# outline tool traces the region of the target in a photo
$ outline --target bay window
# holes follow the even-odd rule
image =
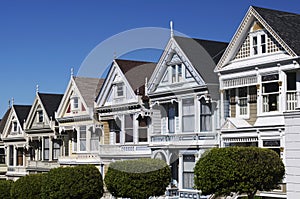
[[[273,75],[268,75],[262,76],[262,87],[263,105],[263,112],[279,111],[279,75],[277,74],[271,74]]]

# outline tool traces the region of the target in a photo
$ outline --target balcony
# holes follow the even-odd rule
[[[287,91],[286,96],[286,110],[289,111],[295,110],[297,106],[297,92],[295,91]]]
[[[208,133],[190,133],[172,134],[152,135],[151,138],[151,143],[148,145],[151,147],[168,146],[166,147],[173,146],[214,146],[218,144],[217,137],[216,133],[212,133],[206,132]]]
[[[43,171],[45,172],[50,170],[51,169],[59,167],[59,165],[56,161],[54,162],[38,161],[28,161],[28,165],[26,169],[28,171],[38,171],[43,172]]]
[[[23,166],[8,166],[6,176],[23,176],[27,175],[26,168]]]
[[[70,156],[65,156],[59,157],[58,162],[61,165],[71,165],[88,164],[100,164],[100,158],[98,154],[92,153],[79,153],[77,154],[73,154]]]
[[[151,151],[147,144],[132,144],[130,145],[100,145],[100,156],[103,157],[109,157],[113,156],[120,157],[128,156],[143,157],[150,157],[151,153]]]

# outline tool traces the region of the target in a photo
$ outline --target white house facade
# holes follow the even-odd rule
[[[300,78],[299,65],[299,55],[300,51],[299,40],[300,36],[298,31],[300,23],[300,15],[255,7],[250,7],[239,27],[218,64],[215,71],[219,74],[222,116],[221,114],[222,125],[220,132],[220,141],[221,147],[234,146],[255,146],[272,149],[280,156],[288,169],[289,164],[286,160],[289,152],[287,149],[289,144],[286,139],[291,138],[286,128],[286,124],[283,112],[293,112],[299,105]],[[286,191],[290,190],[285,187],[290,175],[287,171],[287,178],[283,182],[278,189],[271,192],[261,192],[257,195],[265,197],[287,198]]]
[[[106,170],[112,161],[121,160],[141,158],[151,158],[151,150],[148,146],[150,141],[148,126],[151,121],[149,108],[149,99],[145,97],[145,84],[150,77],[155,67],[155,63],[139,61],[115,59],[111,65],[111,66],[97,100],[96,107],[97,114],[103,128],[103,139],[101,140],[99,154]]]
[[[150,141],[149,145],[152,150],[152,158],[157,158],[165,160],[170,166],[172,171],[172,183],[169,191],[169,195],[176,195],[182,198],[186,198],[191,197],[196,198],[200,198],[200,192],[193,189],[193,184],[194,177],[193,170],[195,163],[204,151],[210,148],[219,146],[217,129],[220,123],[219,116],[218,76],[212,71],[226,47],[227,43],[172,36],[171,37],[149,81],[147,94],[150,99],[151,118],[150,133]]]

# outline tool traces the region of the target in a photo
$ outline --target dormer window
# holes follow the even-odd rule
[[[38,110],[37,113],[37,122],[41,123],[44,122],[43,110],[42,112],[42,110]]]

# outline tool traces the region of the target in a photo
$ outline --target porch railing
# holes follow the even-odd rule
[[[151,153],[151,149],[147,146],[149,145],[100,145],[100,156],[103,155],[121,154],[148,154],[150,155]]]
[[[287,91],[286,96],[286,102],[287,102],[286,106],[286,110],[288,111],[295,110],[297,106],[297,95],[296,91]]]

